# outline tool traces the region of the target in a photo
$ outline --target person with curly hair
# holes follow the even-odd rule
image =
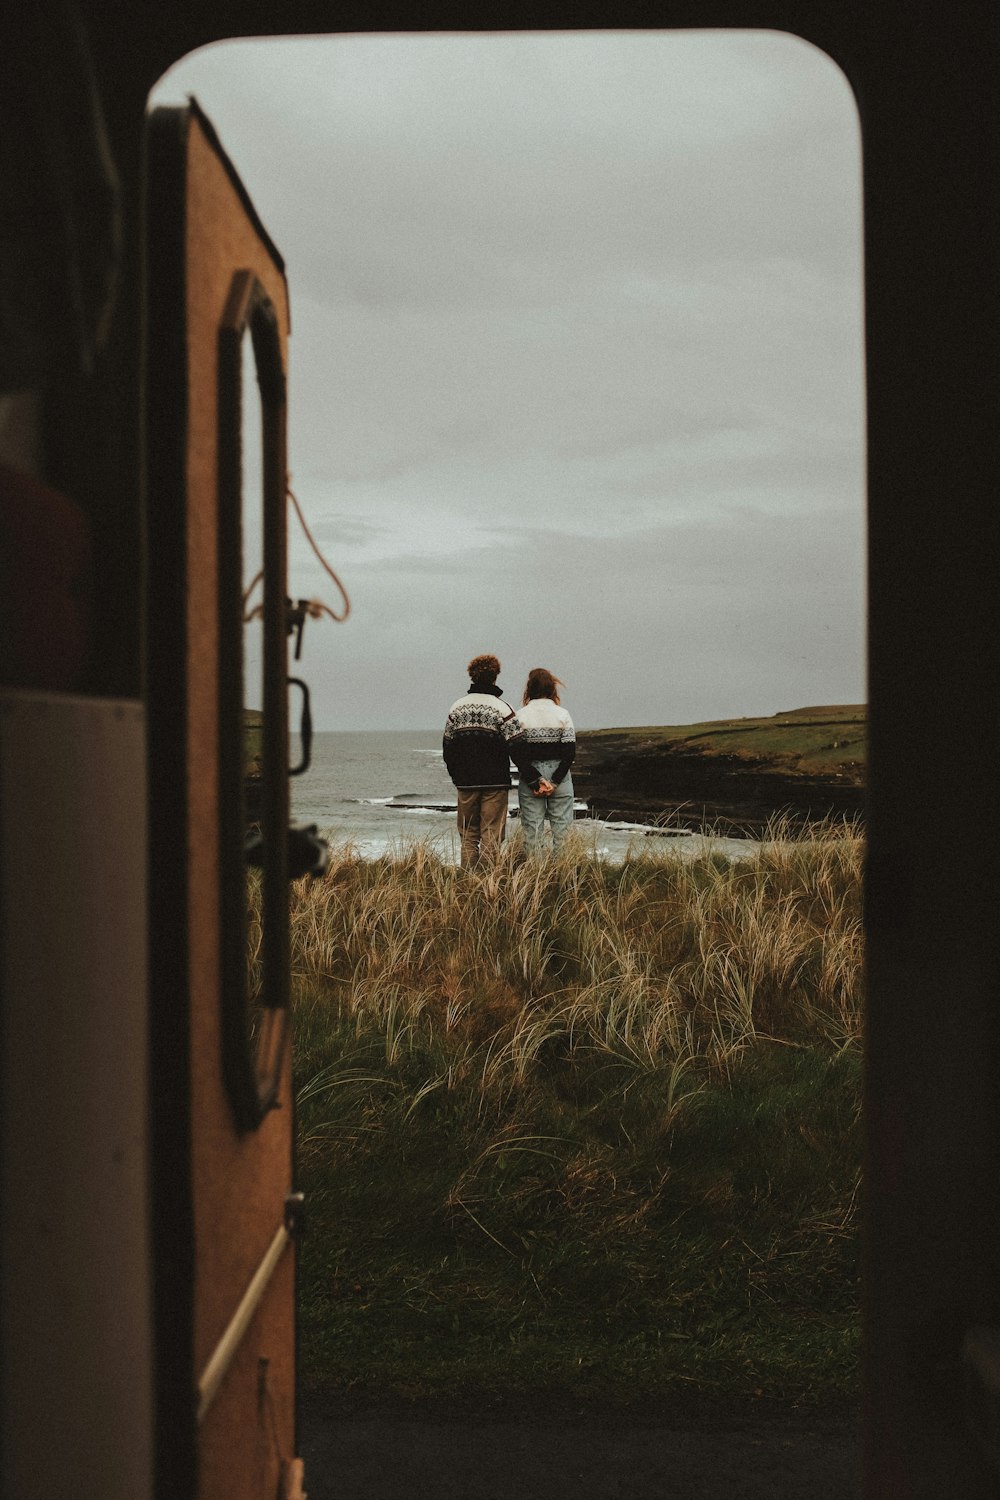
[[[510,761],[515,760],[521,781],[540,788],[541,782],[527,755],[523,728],[513,707],[503,699],[501,690],[496,684],[502,665],[494,654],[476,655],[468,665],[470,688],[452,705],[447,717],[443,740],[443,753],[446,766],[457,789],[457,819],[460,836],[462,868],[470,869],[495,856],[505,836],[511,778]]]
[[[559,688],[564,685],[548,669],[537,667],[529,673],[518,717],[523,727],[533,775],[519,783],[519,807],[525,847],[529,854],[537,855],[543,852],[545,823],[550,826],[554,854],[559,852],[574,818],[574,792],[570,770],[576,751],[575,727],[568,712],[560,703]]]

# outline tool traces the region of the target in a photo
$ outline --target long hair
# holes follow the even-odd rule
[[[529,673],[522,701],[525,705],[534,699],[548,698],[558,705],[560,701],[558,688],[565,685],[548,670],[540,667],[532,668]]]

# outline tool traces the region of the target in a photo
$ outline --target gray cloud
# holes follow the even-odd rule
[[[497,650],[505,664],[505,687],[514,693],[530,666],[547,663],[568,683],[579,723],[674,722],[780,710],[800,702],[864,700],[861,584],[863,540],[859,523],[848,528],[837,511],[818,514],[808,535],[778,519],[742,510],[711,524],[692,522],[594,542],[551,529],[512,528],[485,544],[446,557],[433,553],[353,569],[354,624],[313,640],[315,684],[344,710],[363,702],[370,723],[392,727],[435,725],[435,707],[460,691],[464,663],[476,650]],[[380,661],[378,694],[362,688],[372,658]]]
[[[581,723],[679,721],[863,697],[863,389],[858,128],[848,84],[822,52],[781,33],[361,36],[217,45],[179,63],[157,91],[166,100],[194,91],[218,127],[289,267],[293,312],[290,451],[296,494],[354,598],[347,626],[310,626],[306,660],[324,727],[435,726],[472,651],[497,648],[516,678],[544,659],[569,683]],[[292,527],[292,592],[323,594],[326,580]]]

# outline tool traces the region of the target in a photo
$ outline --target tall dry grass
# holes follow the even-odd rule
[[[849,1388],[856,1366],[856,1242],[862,967],[861,898],[863,839],[856,826],[826,823],[803,833],[776,823],[753,853],[735,860],[713,851],[681,858],[667,840],[643,839],[620,865],[602,862],[578,839],[560,859],[525,863],[515,840],[483,874],[464,874],[418,843],[372,862],[336,849],[325,879],[295,887],[292,914],[300,1178],[312,1201],[313,1232],[303,1258],[305,1366],[317,1380],[350,1369],[374,1380],[439,1388],[470,1378],[471,1345],[452,1341],[451,1324],[478,1328],[475,1379],[567,1379],[576,1358],[622,1381],[689,1381],[741,1390],[750,1378],[799,1397]],[[346,1282],[375,1289],[358,1309],[328,1291]]]
[[[303,1044],[333,1023],[362,1035],[382,1033],[389,1062],[415,1047],[439,1049],[450,1070],[444,1086],[474,1073],[485,1101],[528,1082],[546,1051],[559,1044],[568,1055],[602,1055],[638,1073],[668,1066],[675,1072],[697,1061],[711,1072],[726,1072],[749,1046],[855,1048],[860,1040],[862,996],[861,882],[864,840],[856,826],[828,823],[799,834],[777,823],[751,856],[734,860],[712,852],[686,859],[648,839],[620,866],[581,856],[579,848],[554,861],[524,861],[516,844],[506,844],[493,868],[473,876],[443,862],[422,844],[367,863],[348,847],[336,851],[325,879],[296,888],[292,917],[293,966]]]

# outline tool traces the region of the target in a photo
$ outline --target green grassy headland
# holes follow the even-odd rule
[[[864,771],[867,754],[867,707],[863,705],[800,708],[765,717],[724,720],[676,726],[638,726],[587,731],[580,737],[596,747],[610,741],[633,742],[636,747],[663,748],[677,746],[711,755],[736,756],[756,761],[766,761],[792,772],[831,775],[843,770]]]
[[[863,816],[867,753],[867,711],[863,705],[803,708],[769,716],[670,726],[634,726],[581,732],[573,783],[595,812],[649,822],[673,820],[730,831],[759,831],[775,815],[786,814],[809,821],[828,816],[853,818]]]

